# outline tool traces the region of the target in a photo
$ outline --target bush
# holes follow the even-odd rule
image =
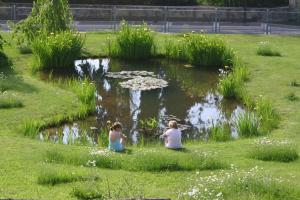
[[[260,135],[259,128],[259,121],[255,114],[252,112],[246,112],[242,114],[239,114],[235,120],[235,127],[240,137],[247,137],[258,136]]]
[[[19,100],[13,97],[0,95],[0,109],[18,108],[23,107],[23,103]]]
[[[259,144],[261,145],[256,145],[250,153],[250,157],[258,160],[269,161],[288,162],[290,162],[296,160],[299,156],[295,147],[291,146],[288,144]]]
[[[199,35],[200,34],[184,34],[184,38],[176,43],[172,44],[173,43],[168,43],[167,47],[166,52],[167,57],[174,59],[184,60],[194,65],[200,66],[215,67],[222,68],[225,66],[232,66],[233,64],[234,54],[232,49],[228,48],[223,40],[215,37],[211,38],[203,34]]]
[[[41,34],[50,35],[50,33],[56,33],[64,31],[69,31],[72,25],[73,19],[68,3],[68,0],[36,0],[33,4],[32,11],[26,19],[22,20],[16,24],[11,24],[13,31],[13,36],[17,41],[18,44],[21,45],[29,46],[35,38]]]
[[[112,56],[130,60],[135,60],[149,58],[155,54],[154,35],[145,23],[142,25],[136,26],[130,25],[126,22],[124,20],[121,24],[120,30],[117,34],[117,38],[115,42],[111,43],[109,40],[109,55]]]
[[[232,139],[231,133],[231,129],[229,124],[224,123],[224,124],[217,125],[212,127],[209,133],[209,138],[214,141],[219,142],[224,142],[228,141]]]
[[[257,50],[257,54],[263,56],[281,56],[281,53],[272,45],[271,44],[271,43],[267,41],[268,42],[263,42],[259,43],[259,46]]]
[[[42,35],[38,37],[34,40],[32,44],[32,48],[35,60],[35,66],[33,67],[33,71],[46,70],[73,69],[74,64],[74,60],[80,56],[82,49],[84,41],[82,37],[79,33],[69,32],[71,31],[66,31],[48,36],[46,35]]]

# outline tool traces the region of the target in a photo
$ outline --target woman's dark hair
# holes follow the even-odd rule
[[[117,129],[120,128],[121,129],[122,128],[122,124],[119,122],[114,122],[112,126],[111,125],[111,129],[112,131]]]

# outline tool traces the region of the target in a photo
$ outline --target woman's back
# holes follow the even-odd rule
[[[182,134],[180,130],[178,129],[173,128],[168,130],[167,130],[165,134],[167,137],[166,147],[169,148],[175,149],[182,148],[181,138],[181,134]]]

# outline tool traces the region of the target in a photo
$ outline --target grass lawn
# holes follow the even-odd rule
[[[188,152],[172,152],[158,146],[141,148],[131,147],[132,155],[115,155],[126,159],[141,154],[149,155],[149,152],[154,151],[161,155],[180,159],[195,152],[214,154],[218,160],[225,163],[223,171],[217,169],[211,170],[194,168],[190,170],[158,171],[141,170],[113,169],[97,167],[87,167],[80,161],[61,162],[57,160],[49,160],[47,153],[54,151],[66,157],[77,155],[84,157],[91,151],[90,147],[78,146],[66,146],[58,144],[44,143],[34,139],[25,138],[19,131],[21,123],[28,119],[41,119],[48,121],[53,115],[76,113],[80,103],[75,94],[45,82],[35,75],[30,74],[30,67],[32,60],[32,54],[20,54],[14,45],[5,47],[5,52],[13,61],[13,71],[7,72],[9,86],[8,93],[14,93],[23,104],[22,108],[0,109],[0,198],[56,199],[77,199],[71,194],[74,188],[84,186],[88,187],[97,185],[105,192],[110,191],[114,193],[120,192],[124,196],[133,196],[141,194],[147,197],[168,197],[176,200],[178,191],[186,191],[194,182],[195,177],[206,177],[212,174],[223,176],[224,172],[232,173],[231,163],[240,170],[249,170],[257,165],[260,173],[287,181],[286,186],[295,189],[297,193],[293,197],[300,200],[300,167],[300,159],[288,163],[256,160],[250,158],[249,153],[254,147],[253,143],[260,138],[248,139],[241,139],[224,143],[194,143],[186,144]],[[251,73],[250,79],[246,84],[246,89],[252,97],[262,95],[271,100],[280,115],[281,120],[278,128],[271,132],[267,137],[272,140],[290,140],[295,146],[296,150],[300,155],[300,101],[290,101],[287,97],[291,92],[300,97],[300,87],[293,87],[289,84],[295,80],[300,83],[300,66],[299,62],[300,48],[300,37],[292,36],[235,35],[220,35],[237,53],[247,65]],[[87,33],[85,47],[93,56],[105,56],[107,52],[106,39],[115,35],[111,33]],[[247,189],[229,190],[229,184],[224,195],[224,199],[271,199],[277,197],[282,200],[286,197],[277,196],[262,196],[266,190],[254,188],[247,193]],[[39,184],[38,181],[41,173],[50,168],[54,171],[61,171],[65,173],[64,179],[60,179],[61,183],[55,185]],[[256,54],[258,43],[268,40],[281,51],[282,57],[270,57],[260,56]],[[182,35],[168,34],[156,34],[155,38],[157,41],[159,53],[164,53],[163,45],[166,39],[174,40],[179,39]],[[1,33],[7,39],[11,38],[9,33]],[[67,178],[71,172],[72,177]],[[264,188],[264,184],[258,188]],[[273,186],[269,184],[269,189]],[[76,179],[77,174],[80,178]]]

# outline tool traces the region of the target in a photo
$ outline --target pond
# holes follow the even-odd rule
[[[60,127],[50,129],[46,130],[40,135],[41,139],[49,138],[52,140],[66,144],[73,143],[79,138],[94,144],[98,143],[98,135],[106,129],[107,125],[107,121],[120,121],[123,126],[123,132],[130,138],[128,143],[133,144],[141,142],[147,142],[158,141],[159,135],[166,131],[168,120],[176,120],[179,124],[185,139],[206,139],[212,126],[222,122],[228,122],[232,124],[234,117],[244,109],[236,102],[223,99],[221,95],[216,92],[216,88],[218,80],[218,70],[201,67],[195,67],[177,62],[170,62],[166,60],[153,60],[145,62],[127,62],[116,60],[105,59],[95,59],[79,60],[75,61],[75,67],[76,75],[80,78],[87,76],[96,83],[97,91],[94,98],[97,98],[97,106],[95,109],[95,114],[84,120],[78,121],[72,124],[66,124]],[[137,76],[144,78],[150,77],[164,83],[154,88],[146,88],[154,84],[150,83],[146,86],[138,81],[135,86],[129,85],[125,82]],[[234,129],[232,126],[232,135],[237,136]],[[113,73],[122,71],[122,73]]]

